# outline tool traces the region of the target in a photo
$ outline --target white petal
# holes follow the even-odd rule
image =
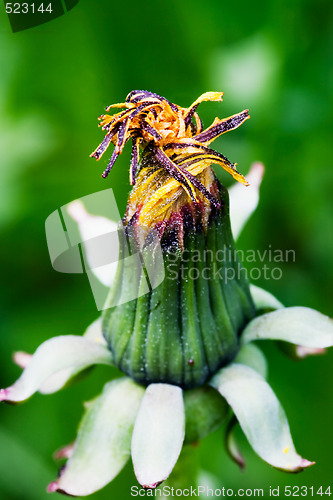
[[[168,477],[176,463],[183,445],[185,430],[185,413],[181,387],[165,384],[150,384],[146,390],[135,424],[132,439],[132,457],[135,473],[139,483],[146,488],[154,488]]]
[[[58,391],[64,387],[71,379],[81,371],[79,368],[79,370],[75,367],[71,367],[64,370],[58,372],[53,375],[46,380],[42,385],[39,390],[40,393],[45,394],[51,394]],[[102,318],[100,317],[92,323],[86,330],[83,335],[83,337],[103,346],[108,346],[102,333]]]
[[[144,388],[136,384],[130,378],[122,378],[110,382],[106,384],[101,395],[92,401],[88,406],[80,426],[72,455],[57,480],[50,484],[48,488],[49,492],[57,491],[64,492],[69,495],[80,496],[89,495],[102,488],[112,480],[125,465],[130,455],[130,449],[132,430],[141,400],[144,394]]]
[[[39,346],[27,367],[14,385],[6,389],[0,390],[0,400],[15,402],[23,401],[42,388],[45,382],[52,383],[52,378],[58,374],[67,371],[66,376],[66,381],[71,376],[96,363],[112,365],[112,356],[108,348],[93,341],[77,336],[68,335],[51,338]],[[60,385],[58,381],[56,385]]]
[[[232,232],[235,239],[238,237],[242,229],[251,215],[257,207],[259,200],[259,189],[264,173],[264,167],[262,163],[257,162],[252,165],[250,170],[246,177],[247,180],[251,186],[246,187],[243,185],[238,183],[234,185],[229,189],[230,207],[230,216]]]
[[[66,386],[66,384],[78,374],[82,369],[77,370],[74,366],[69,368],[65,369],[55,373],[49,377],[48,377],[46,381],[41,384],[38,390],[40,393],[45,395],[50,394],[57,392]]]
[[[240,364],[243,364],[252,368],[255,370],[265,378],[267,378],[268,370],[267,362],[265,357],[261,350],[257,346],[252,343],[246,344],[242,346],[233,362]]]
[[[250,286],[250,290],[255,306],[257,310],[274,310],[279,309],[284,307],[282,303],[277,299],[269,292],[255,285],[251,284]]]
[[[297,454],[290,433],[288,422],[284,411],[274,393],[263,377],[250,367],[234,363],[222,369],[213,377],[211,383],[229,403],[245,434],[254,451],[264,460],[276,468],[292,472],[297,472],[313,464]]]
[[[51,394],[58,391],[64,387],[71,379],[81,371],[79,368],[79,370],[75,367],[70,367],[70,368],[60,371],[56,373],[47,379],[42,385],[39,390],[40,393],[45,394]],[[100,317],[92,323],[86,330],[83,335],[83,337],[101,345],[108,346],[103,336],[102,331],[102,318]]]
[[[333,320],[315,310],[305,307],[291,307],[281,309],[265,314],[254,319],[249,323],[243,331],[241,337],[242,344],[259,339],[267,339],[280,340],[311,348],[325,348],[333,345]]]
[[[99,344],[106,346],[107,344],[102,332],[102,317],[100,316],[99,318],[94,321],[91,325],[90,324],[84,333],[84,335],[83,333],[84,338],[91,340]]]
[[[82,202],[77,200],[67,205],[67,210],[69,214],[78,224],[81,237],[85,250],[87,263],[89,267],[102,284],[109,287],[112,283],[115,276],[117,265],[117,257],[119,253],[119,242],[117,233],[118,225],[117,223],[101,216],[92,215],[87,212]],[[98,248],[99,242],[98,238],[104,235],[109,235],[109,239],[103,241],[103,245],[109,245],[113,261],[106,264],[99,261],[101,253]],[[101,250],[105,256],[106,250],[105,248]]]
[[[71,367],[57,372],[52,375],[43,383],[39,389],[39,392],[43,394],[50,394],[58,391],[64,387],[78,372],[77,367]],[[105,346],[107,345],[102,333],[102,321],[101,317],[96,320],[88,327],[83,336],[88,339],[97,343]],[[31,361],[33,356],[22,351],[14,352],[13,358],[15,363],[22,368],[25,369]]]
[[[28,365],[30,362],[32,358],[32,355],[27,353],[23,351],[18,351],[13,354],[13,359],[14,363],[18,365],[20,368],[25,369]]]

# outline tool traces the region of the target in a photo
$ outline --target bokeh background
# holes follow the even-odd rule
[[[207,90],[225,91],[224,103],[203,103],[199,109],[205,125],[209,125],[215,116],[224,117],[250,107],[251,118],[240,129],[217,140],[214,147],[238,163],[239,170],[246,174],[252,161],[260,160],[267,166],[261,192],[261,203],[239,240],[240,249],[295,249],[296,261],[283,264],[283,277],[279,280],[256,280],[256,284],[268,289],[287,305],[305,305],[332,315],[332,194],[333,178],[330,123],[332,78],[332,4],[327,0],[259,0],[254,4],[245,0],[234,2],[188,0],[161,2],[82,0],[66,15],[39,27],[13,34],[2,4],[0,23],[0,145],[0,209],[2,298],[0,304],[1,331],[0,344],[1,387],[11,384],[21,371],[11,361],[12,351],[19,350],[33,351],[43,341],[58,334],[80,334],[98,316],[86,276],[57,273],[51,268],[43,224],[50,213],[71,200],[113,186],[120,210],[124,210],[129,189],[128,174],[129,150],[124,151],[107,181],[100,178],[106,159],[97,164],[89,155],[103,137],[96,120],[107,104],[122,101],[131,89],[146,89],[156,92],[185,107]],[[270,359],[270,382],[286,410],[297,449],[303,456],[317,462],[316,466],[298,475],[288,475],[270,468],[253,453],[240,432],[239,437],[247,462],[247,469],[242,474],[226,455],[221,429],[204,440],[198,449],[202,468],[214,475],[217,487],[242,488],[264,488],[288,485],[328,486],[332,478],[333,352],[295,364],[274,347],[264,344],[264,348]],[[57,467],[52,458],[52,451],[73,440],[82,411],[82,403],[100,392],[103,383],[117,372],[101,366],[78,385],[51,396],[35,395],[26,405],[0,407],[0,497],[7,500],[41,500],[48,497],[44,488],[55,476]],[[130,499],[130,486],[136,483],[129,464],[112,484],[92,497],[98,499]],[[222,172],[219,177],[227,186],[231,180]]]

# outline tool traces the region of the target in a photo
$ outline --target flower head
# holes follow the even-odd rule
[[[106,138],[92,155],[99,158],[111,140],[116,145],[108,166],[103,176],[107,175],[128,139],[132,138],[133,146],[130,181],[134,186],[129,196],[124,222],[125,230],[122,251],[124,258],[128,247],[133,255],[142,249],[144,265],[123,265],[110,292],[108,306],[103,316],[103,332],[118,367],[139,383],[165,382],[179,385],[184,388],[199,386],[220,367],[230,361],[237,353],[239,332],[254,314],[254,308],[247,281],[239,276],[229,283],[223,282],[222,276],[217,274],[216,252],[228,244],[230,252],[219,273],[236,268],[237,262],[230,226],[228,193],[217,180],[211,167],[215,163],[222,166],[243,184],[249,185],[227,157],[207,147],[216,137],[237,127],[249,117],[247,110],[224,120],[216,119],[205,131],[196,110],[201,101],[222,101],[222,93],[208,92],[199,97],[189,108],[183,108],[156,94],[145,91],[133,91],[126,97],[126,102],[107,107],[125,107],[125,110],[113,116],[105,115],[101,117],[101,126],[107,130]],[[151,267],[156,277],[159,273],[155,248],[159,241],[162,249],[162,270],[165,275],[163,282],[142,296],[141,289]],[[143,150],[140,165],[138,169],[139,144]],[[211,252],[214,257],[207,262],[207,252]],[[151,246],[152,231],[157,237]],[[194,252],[198,253],[197,258],[192,257]]]
[[[267,381],[267,362],[255,341],[269,339],[290,344],[289,355],[300,358],[320,353],[333,344],[333,321],[316,311],[303,307],[286,308],[268,292],[252,285],[236,276],[226,281],[213,270],[217,252],[227,245],[235,248],[230,227],[228,193],[217,181],[211,169],[212,162],[219,164],[245,185],[245,180],[225,157],[208,148],[208,144],[217,136],[240,125],[249,116],[246,111],[225,120],[216,120],[204,132],[196,108],[203,100],[222,100],[222,93],[207,92],[188,108],[182,108],[153,93],[135,90],[128,95],[125,103],[111,106],[126,109],[115,116],[101,116],[101,124],[107,132],[105,139],[92,155],[99,159],[112,140],[116,147],[103,177],[106,177],[129,137],[133,140],[131,181],[134,185],[123,222],[124,234],[121,248],[122,256],[116,277],[112,280],[108,308],[101,319],[95,320],[82,337],[71,335],[56,337],[43,343],[32,356],[19,352],[14,359],[23,369],[21,377],[11,386],[0,391],[0,400],[14,403],[25,400],[37,391],[49,394],[61,389],[81,372],[94,364],[115,365],[128,375],[108,382],[100,395],[86,405],[76,441],[58,452],[56,457],[69,459],[57,478],[47,489],[75,496],[89,495],[103,487],[117,475],[131,455],[137,480],[144,488],[155,488],[164,480],[172,481],[172,469],[181,463],[183,446],[197,441],[219,426],[230,411],[231,415],[226,433],[226,446],[231,457],[243,468],[244,461],[233,435],[234,426],[238,422],[256,453],[274,468],[296,473],[315,463],[304,459],[296,452],[285,413]],[[236,237],[256,206],[263,167],[257,164],[251,169],[252,191],[239,192],[238,185],[231,188],[231,223]],[[96,226],[104,233],[110,228],[109,222],[87,213],[78,201],[70,205],[70,213],[87,239],[96,236]],[[137,230],[143,226],[157,230],[166,278],[155,288],[144,288],[148,267],[156,268],[156,240],[151,240],[149,230],[138,243]],[[137,251],[145,265],[135,268],[126,265],[127,243],[131,252]],[[202,259],[205,250],[212,251],[212,261],[203,268]],[[201,259],[188,261],[183,253],[197,250]],[[232,255],[222,265],[234,269],[239,263]],[[139,145],[144,149],[139,165]],[[147,251],[151,259],[147,265]]]
[[[236,128],[249,118],[248,109],[225,119],[216,118],[211,126],[204,130],[201,120],[196,110],[200,103],[206,101],[222,101],[223,92],[205,92],[188,108],[183,108],[154,93],[137,89],[128,95],[125,102],[108,106],[107,111],[113,108],[125,108],[125,110],[113,115],[103,115],[99,117],[102,129],[107,131],[105,138],[91,156],[99,160],[110,144],[114,142],[115,148],[107,167],[102,176],[107,177],[117,158],[121,153],[127,141],[132,138],[132,156],[130,170],[130,183],[138,187],[133,191],[129,200],[127,217],[133,216],[139,203],[141,208],[138,214],[140,222],[145,225],[152,223],[152,214],[159,219],[163,218],[165,213],[176,211],[176,206],[186,202],[186,198],[197,204],[220,206],[218,195],[211,192],[213,180],[207,169],[213,163],[221,166],[239,182],[248,185],[247,181],[236,169],[236,163],[231,163],[225,156],[209,147],[210,143],[221,135]],[[148,160],[141,163],[141,172],[137,174],[140,154],[140,145]]]

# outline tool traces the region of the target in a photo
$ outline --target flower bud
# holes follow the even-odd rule
[[[186,389],[200,386],[221,367],[234,358],[239,349],[238,337],[245,325],[254,315],[254,308],[246,278],[238,259],[230,228],[228,192],[219,184],[210,168],[204,183],[220,202],[218,208],[202,202],[192,203],[186,199],[172,205],[162,224],[152,219],[156,213],[148,213],[149,225],[143,232],[143,224],[138,222],[143,205],[135,204],[135,188],[130,196],[122,245],[122,256],[116,280],[110,292],[109,303],[110,307],[105,311],[103,321],[103,333],[113,354],[116,365],[136,381],[144,385],[160,382],[178,385]],[[142,178],[136,183],[141,186],[151,174],[152,165],[142,166]],[[146,276],[153,276],[153,281],[161,283],[145,292]],[[156,192],[155,181],[146,183],[147,192]],[[158,264],[158,251],[161,252],[161,269]],[[157,279],[162,272],[164,279]],[[160,201],[168,204],[169,199]]]

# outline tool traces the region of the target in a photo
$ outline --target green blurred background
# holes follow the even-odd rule
[[[11,384],[21,371],[11,362],[12,351],[19,350],[33,351],[43,341],[58,334],[81,334],[97,313],[86,276],[57,274],[50,265],[43,224],[50,213],[71,200],[113,186],[120,210],[124,210],[129,189],[128,176],[129,148],[121,156],[107,181],[100,176],[107,159],[97,163],[88,156],[102,139],[102,132],[97,127],[97,117],[109,103],[122,101],[131,89],[145,89],[156,92],[185,107],[207,90],[225,91],[224,103],[201,104],[200,113],[207,127],[215,116],[225,117],[249,107],[252,118],[239,129],[217,140],[213,146],[238,164],[240,172],[246,173],[252,161],[261,160],[266,166],[259,207],[239,240],[241,249],[296,249],[296,262],[284,263],[282,280],[259,280],[254,283],[268,289],[287,305],[305,305],[332,315],[332,191],[333,179],[330,124],[332,77],[332,3],[321,0],[234,2],[187,0],[160,2],[120,2],[80,0],[79,5],[62,17],[36,28],[13,34],[2,4],[0,24],[0,93],[1,129],[0,208],[2,299],[0,303],[1,324],[0,349],[1,387]],[[247,488],[290,485],[327,486],[332,479],[333,353],[294,364],[272,346],[264,345],[270,360],[270,382],[286,410],[297,449],[303,456],[317,462],[316,466],[298,475],[288,475],[271,468],[254,455],[239,431],[239,438],[248,463],[246,471],[242,474],[225,454],[221,429],[206,439],[199,446],[201,466],[216,478],[218,487]],[[96,368],[91,376],[75,386],[52,396],[36,395],[23,406],[0,406],[0,497],[7,500],[36,500],[48,498],[44,486],[55,477],[57,468],[52,458],[52,451],[73,440],[82,411],[82,403],[100,392],[103,382],[110,378],[110,368]],[[130,486],[136,484],[131,467],[127,467],[114,482],[91,498],[130,498]],[[231,180],[222,172],[219,178],[228,186]]]

